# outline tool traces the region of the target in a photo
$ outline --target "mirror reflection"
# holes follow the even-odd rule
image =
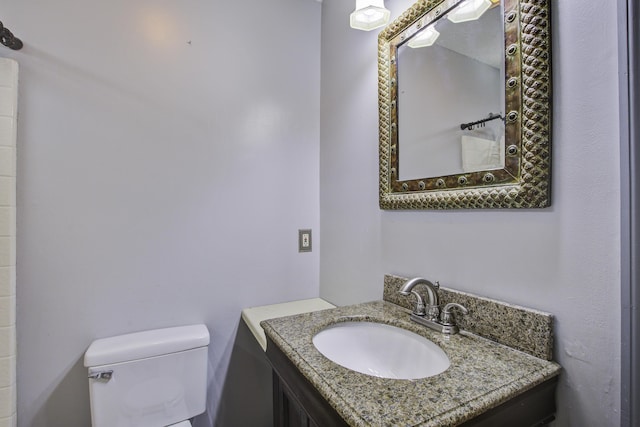
[[[504,120],[505,102],[504,85],[505,77],[503,13],[499,0],[470,0],[459,4],[456,8],[406,39],[398,48],[397,100],[398,122],[398,179],[409,180],[505,168],[505,127]]]

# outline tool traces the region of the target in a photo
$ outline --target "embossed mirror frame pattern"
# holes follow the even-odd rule
[[[484,208],[542,208],[550,205],[551,143],[550,139],[551,123],[551,54],[550,15],[549,0],[504,0],[505,52],[505,89],[506,111],[505,130],[506,148],[504,169],[400,181],[398,175],[397,69],[397,49],[412,34],[456,5],[461,0],[420,0],[382,31],[378,37],[379,103],[379,201],[380,209],[461,209]]]

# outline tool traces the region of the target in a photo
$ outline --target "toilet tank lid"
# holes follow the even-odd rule
[[[94,340],[87,350],[84,357],[84,367],[92,367],[130,361],[208,346],[210,339],[208,328],[204,324],[193,325],[152,330]]]

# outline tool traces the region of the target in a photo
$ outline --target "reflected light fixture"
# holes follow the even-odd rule
[[[412,48],[418,48],[432,46],[440,35],[440,33],[435,29],[434,25],[429,25],[417,34],[408,42],[408,46]]]
[[[467,0],[457,7],[451,12],[447,16],[450,21],[456,23],[465,22],[479,19],[492,5],[492,0]]]
[[[384,0],[356,0],[356,9],[350,14],[350,26],[355,29],[369,31],[387,24],[390,17],[390,11],[384,7]]]

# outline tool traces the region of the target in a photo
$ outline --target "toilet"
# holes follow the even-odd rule
[[[206,403],[209,333],[205,325],[194,325],[152,330],[95,340],[86,351],[83,363],[88,370],[92,427],[191,427],[190,419],[204,412]]]

